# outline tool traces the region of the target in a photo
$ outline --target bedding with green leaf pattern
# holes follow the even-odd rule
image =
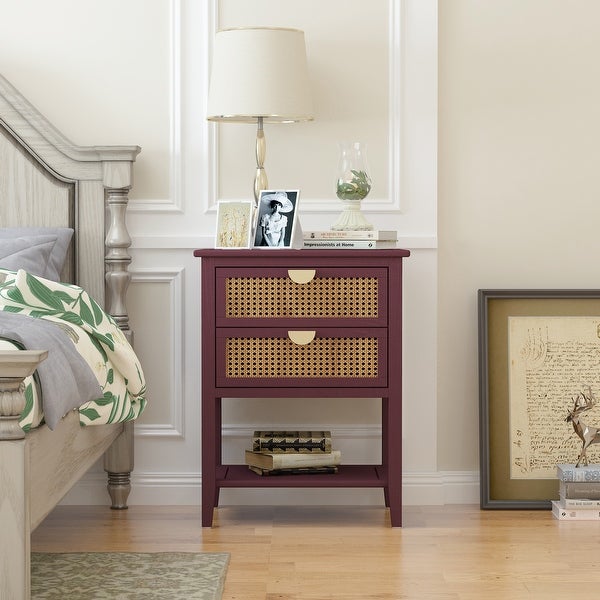
[[[146,404],[146,386],[143,371],[138,358],[122,332],[113,319],[80,287],[37,277],[23,270],[11,271],[0,269],[0,311],[15,313],[54,323],[66,333],[95,376],[101,389],[101,396],[79,406],[80,424],[85,425],[95,425],[132,420],[140,415]],[[40,409],[35,402],[36,393],[33,382],[30,378],[26,383],[26,394],[27,404],[20,423],[23,429],[27,430],[38,425],[41,417]]]

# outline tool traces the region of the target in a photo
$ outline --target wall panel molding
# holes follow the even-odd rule
[[[180,267],[172,268],[147,268],[130,270],[133,284],[157,283],[168,285],[170,298],[168,317],[172,338],[163,342],[170,344],[170,353],[171,359],[167,370],[171,375],[168,398],[170,419],[168,423],[144,424],[136,424],[134,429],[135,437],[157,437],[184,438],[184,386],[183,359],[184,355],[183,294],[184,268]]]
[[[389,72],[388,76],[389,86],[389,123],[390,131],[388,164],[390,200],[392,207],[392,212],[405,212],[406,207],[404,202],[405,194],[403,189],[402,164],[402,135],[403,131],[402,124],[402,92],[404,77],[403,51],[404,37],[403,27],[404,23],[404,0],[395,1],[389,0]]]
[[[199,248],[208,248],[214,246],[214,236],[206,236],[166,235],[164,236],[135,236],[132,241],[132,249],[169,249],[178,250],[180,249],[191,250]],[[436,236],[421,235],[406,236],[398,235],[398,247],[409,249],[433,249],[437,248],[437,240]]]
[[[389,27],[388,32],[388,55],[389,99],[388,122],[389,137],[388,150],[388,198],[378,198],[369,196],[368,202],[369,213],[400,214],[405,211],[403,188],[402,165],[402,95],[404,71],[403,34],[405,0],[388,0]],[[208,124],[207,146],[207,154],[209,162],[209,192],[206,200],[205,213],[216,213],[217,202],[221,199],[218,195],[218,159],[219,153],[218,124],[212,123]],[[339,199],[331,198],[313,198],[302,196],[302,209],[304,214],[340,213]],[[207,55],[205,68],[206,72],[210,72],[210,62],[212,54],[212,40],[215,32],[219,27],[218,16],[218,0],[208,1],[205,35],[211,40],[211,46]]]
[[[128,211],[134,213],[167,213],[178,214],[184,212],[183,193],[182,142],[182,60],[181,56],[182,38],[182,0],[169,0],[170,21],[169,25],[170,39],[169,50],[170,54],[169,58],[170,70],[167,84],[170,92],[169,99],[169,197],[165,199],[150,200],[134,199],[129,202]]]

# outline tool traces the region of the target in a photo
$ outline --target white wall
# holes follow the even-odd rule
[[[476,297],[477,288],[552,289],[599,288],[600,278],[597,260],[600,255],[600,237],[596,228],[600,218],[600,110],[600,3],[590,0],[567,3],[557,0],[508,0],[485,2],[475,0],[440,1],[439,22],[440,87],[439,152],[439,304],[438,393],[438,453],[440,470],[471,470],[478,468],[477,312]]]
[[[341,209],[333,191],[338,141],[350,138],[368,142],[375,188],[364,206],[376,227],[399,229],[402,244],[413,252],[406,262],[404,444],[405,494],[407,502],[441,502],[452,497],[474,497],[473,473],[443,474],[437,468],[436,348],[437,248],[437,3],[433,0],[301,0],[126,0],[96,2],[26,0],[3,5],[3,23],[10,23],[9,34],[0,38],[0,70],[69,137],[79,144],[136,143],[144,149],[137,162],[128,223],[133,241],[129,307],[139,353],[148,377],[150,406],[136,426],[136,462],[131,503],[200,503],[199,261],[191,256],[194,248],[212,245],[216,201],[251,196],[255,129],[249,125],[213,125],[204,119],[212,37],[218,27],[255,24],[299,27],[305,32],[316,111],[314,123],[267,126],[267,171],[272,187],[301,189],[301,225],[314,229],[333,221]],[[292,427],[328,426],[348,462],[370,462],[378,457],[380,433],[377,401],[360,402],[341,399],[324,402],[228,401],[224,413],[225,457],[238,461],[253,429],[264,425]],[[381,503],[381,492],[308,490],[301,494],[302,502]],[[69,495],[67,502],[104,502],[104,477],[98,468]],[[264,492],[225,490],[221,499],[226,502],[265,502]],[[291,501],[287,491],[268,491],[268,502]]]

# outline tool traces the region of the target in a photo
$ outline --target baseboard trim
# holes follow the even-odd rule
[[[308,489],[291,488],[287,489],[225,489],[221,491],[220,505],[290,505],[299,504],[322,505],[380,505],[383,501],[382,489]],[[403,502],[405,506],[416,505],[472,504],[479,502],[479,473],[467,471],[449,471],[429,473],[405,473],[403,477]],[[130,505],[199,505],[201,496],[201,475],[192,473],[134,473],[132,477],[132,489],[129,501]],[[107,503],[106,478],[104,472],[96,471],[87,473],[60,504],[69,505],[99,505]]]

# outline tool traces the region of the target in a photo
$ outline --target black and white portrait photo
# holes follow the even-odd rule
[[[260,196],[254,244],[255,247],[288,248],[292,246],[293,232],[295,224],[299,191],[295,190],[284,191],[270,190],[262,190]]]

